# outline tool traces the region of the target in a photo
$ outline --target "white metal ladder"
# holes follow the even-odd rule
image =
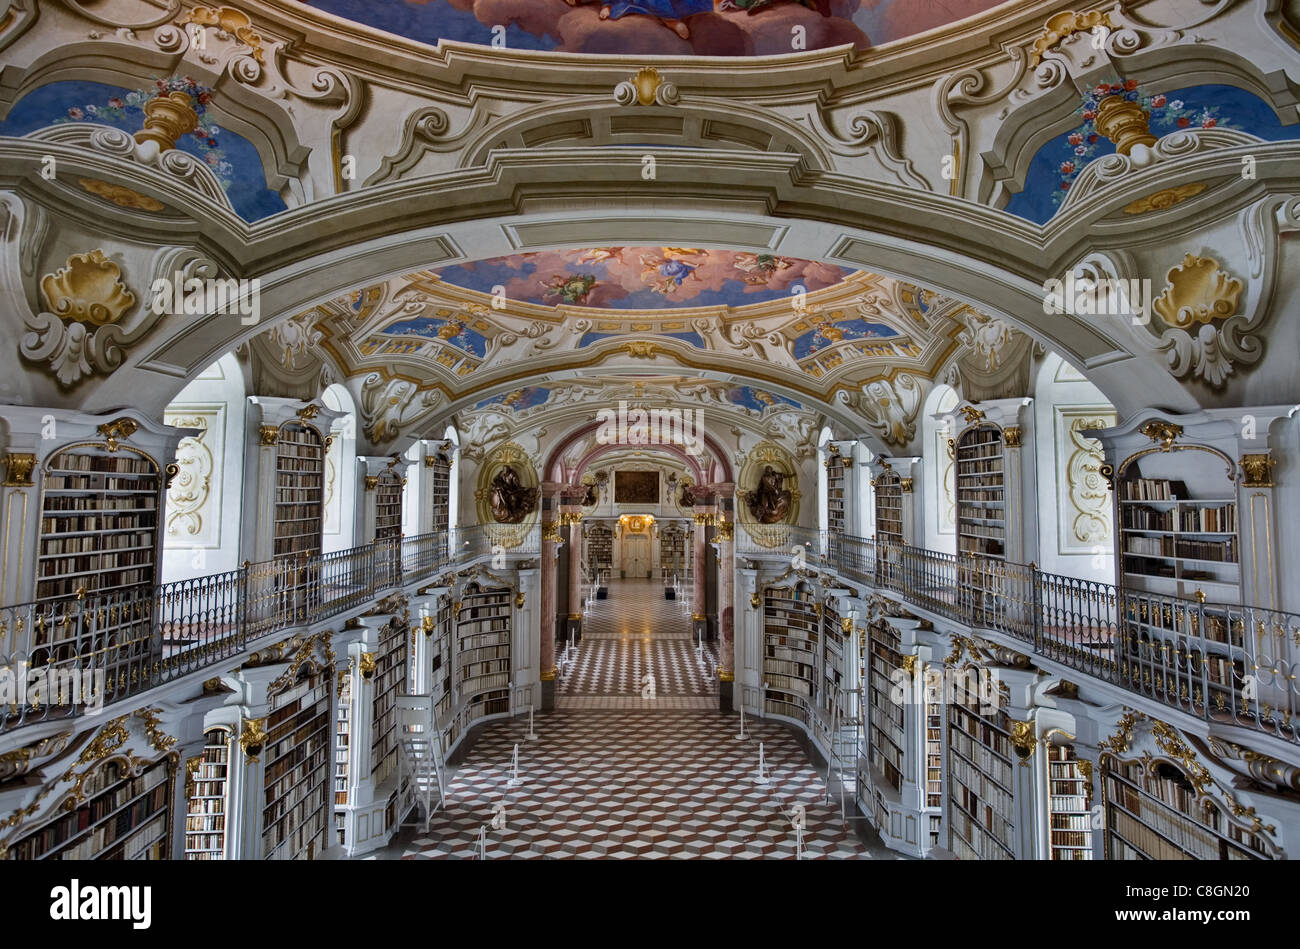
[[[445,762],[440,733],[435,726],[431,695],[399,695],[397,701],[400,719],[402,758],[411,782],[413,793],[423,808],[424,824],[427,828],[437,808],[445,806],[445,791],[444,776]],[[433,800],[436,791],[436,806]]]

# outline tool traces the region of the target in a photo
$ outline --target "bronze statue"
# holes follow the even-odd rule
[[[792,499],[792,492],[782,486],[787,475],[777,471],[769,465],[765,467],[756,490],[747,493],[746,500],[751,514],[760,524],[772,524],[782,522],[789,512]]]
[[[536,506],[538,491],[534,488],[526,488],[522,483],[516,471],[510,466],[504,466],[493,479],[491,485],[491,507],[494,519],[499,523],[520,523]]]
[[[679,504],[683,508],[692,508],[696,503],[696,496],[694,492],[694,487],[691,483],[687,482],[682,484]]]
[[[581,503],[585,507],[590,507],[596,505],[599,500],[599,487],[594,483],[586,485],[586,492]]]

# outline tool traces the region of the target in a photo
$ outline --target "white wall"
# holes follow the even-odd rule
[[[1115,425],[1115,411],[1102,393],[1055,353],[1049,355],[1038,372],[1034,402],[1036,445],[1039,565],[1044,571],[1072,577],[1115,582],[1115,538],[1112,497],[1096,470],[1101,460],[1101,444],[1083,434],[1088,429]]]
[[[169,488],[162,521],[163,549],[161,580],[167,582],[235,570],[240,566],[239,542],[245,445],[244,432],[244,389],[242,375],[232,353],[207,368],[180,392],[163,414],[168,425],[201,429],[200,433],[181,440],[176,459],[181,469]]]

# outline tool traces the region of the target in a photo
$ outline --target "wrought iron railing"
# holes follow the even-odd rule
[[[0,733],[29,724],[82,715],[242,654],[248,644],[279,630],[318,621],[357,608],[384,594],[434,576],[452,563],[446,533],[383,540],[347,550],[250,564],[222,574],[57,601],[43,601],[0,608]],[[475,542],[472,529],[458,561],[465,562],[491,552],[491,544]]]
[[[1207,721],[1252,728],[1300,744],[1300,614],[1117,588],[1114,584],[1050,574],[1025,565],[976,556],[964,556],[876,541],[870,538],[833,534],[808,546],[826,551],[820,564],[845,576],[898,594],[904,601],[971,627],[996,631],[1025,643],[1031,653]]]

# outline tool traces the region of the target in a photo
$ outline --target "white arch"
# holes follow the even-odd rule
[[[928,395],[922,410],[923,501],[923,521],[924,547],[956,554],[955,488],[953,463],[948,454],[946,442],[951,435],[937,416],[952,410],[960,400],[953,386],[942,383],[935,386]]]

